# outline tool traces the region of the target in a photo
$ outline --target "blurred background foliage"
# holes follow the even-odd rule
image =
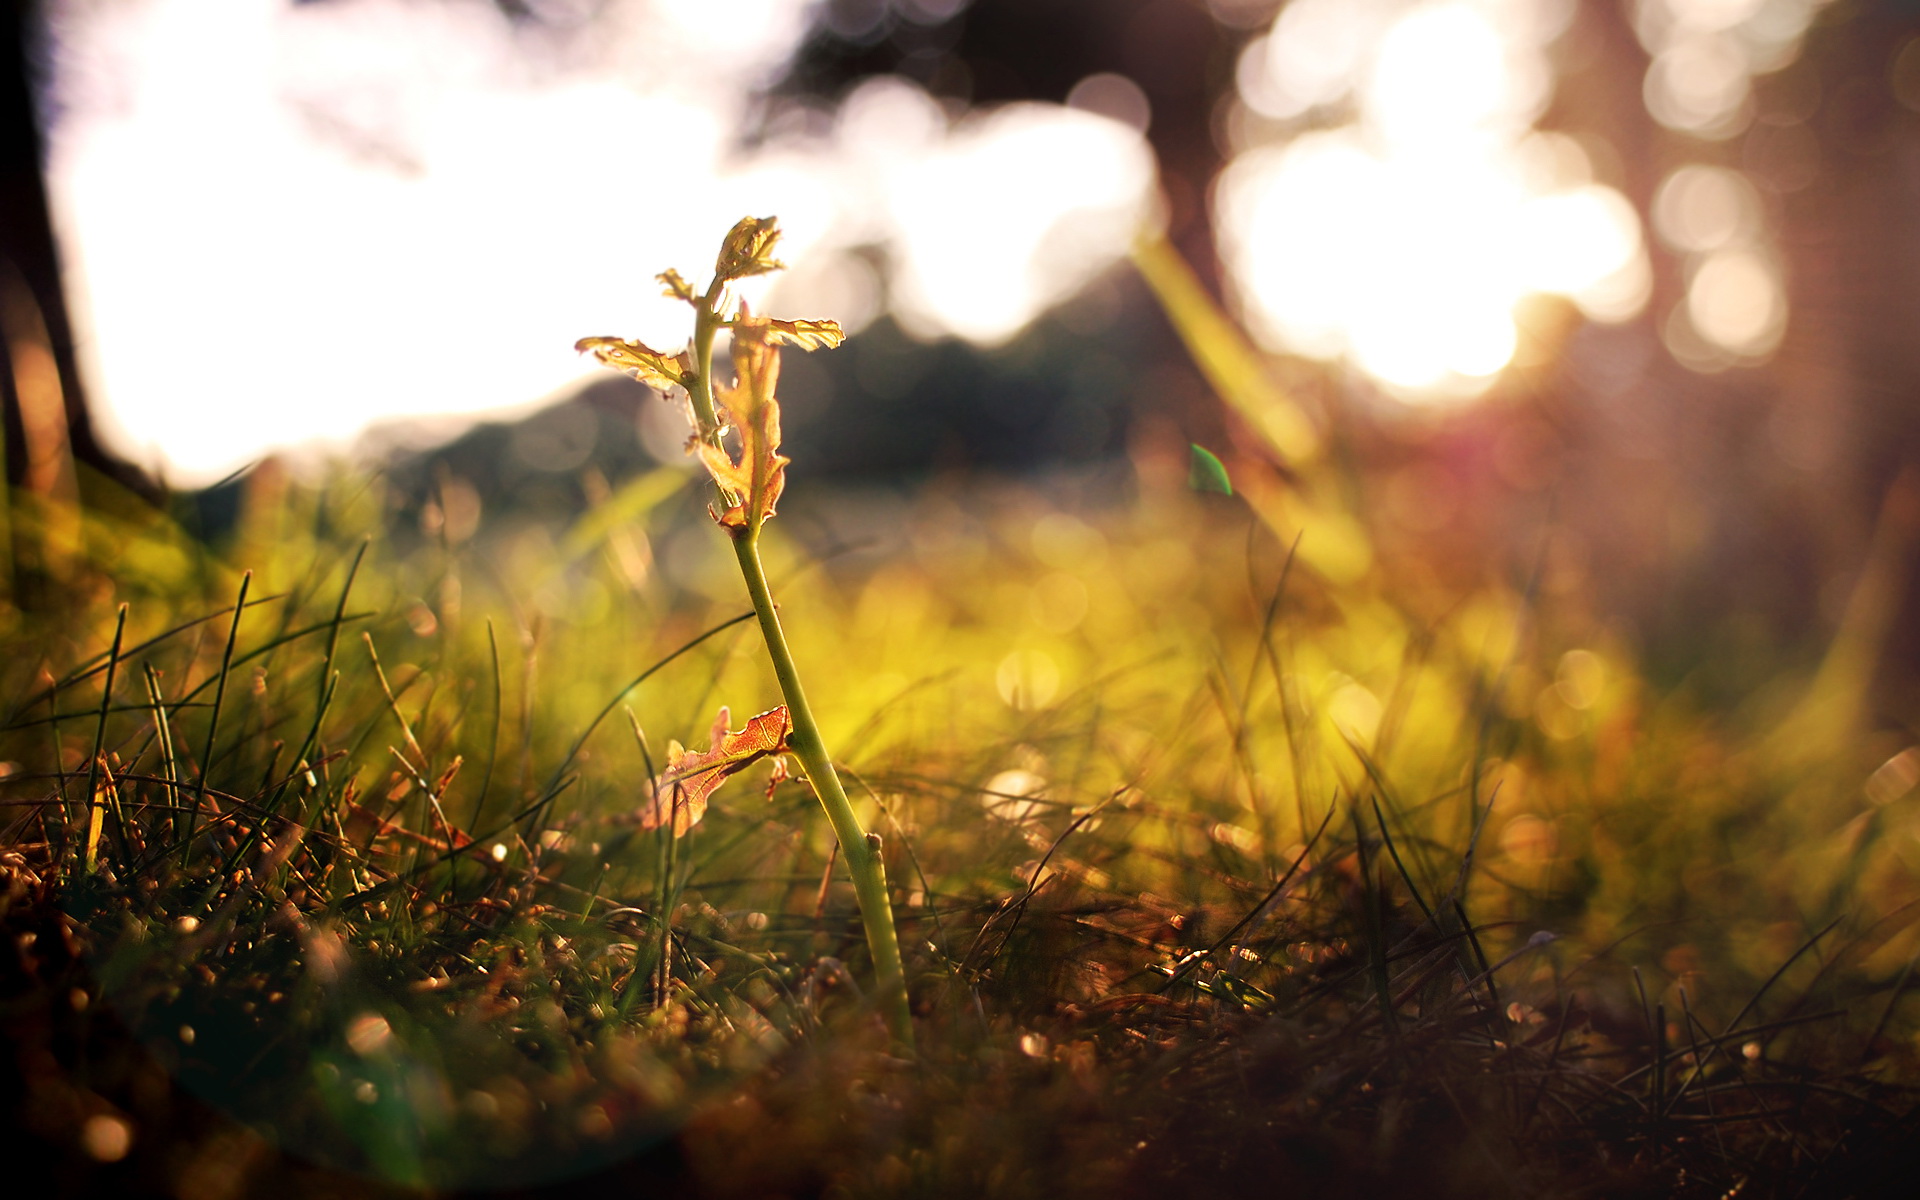
[[[1760,645],[1812,664],[1839,620],[1898,472],[1915,457],[1916,419],[1906,396],[1919,369],[1909,335],[1920,78],[1911,7],[1897,3],[1515,2],[1451,7],[1477,13],[1525,69],[1508,72],[1524,103],[1522,127],[1566,135],[1549,148],[1638,214],[1630,231],[1645,275],[1595,321],[1558,295],[1511,295],[1512,350],[1492,372],[1441,396],[1384,379],[1362,346],[1307,336],[1261,312],[1264,268],[1283,281],[1306,271],[1299,304],[1331,310],[1345,302],[1284,247],[1276,266],[1248,265],[1245,236],[1222,231],[1222,168],[1356,127],[1378,143],[1390,125],[1368,80],[1418,4],[1279,6],[1248,0],[1041,0],[1032,4],[851,0],[767,12],[788,41],[740,43],[736,53],[762,55],[719,137],[733,155],[816,143],[853,96],[895,116],[929,96],[952,122],[1017,103],[1070,104],[1143,131],[1157,166],[1156,217],[1204,280],[1288,356],[1275,372],[1359,470],[1353,500],[1379,528],[1383,559],[1456,595],[1491,577],[1513,580],[1550,540],[1557,586],[1581,591],[1620,622],[1667,683],[1684,678],[1726,699],[1749,694]],[[1133,446],[1195,439],[1211,446],[1236,438],[1137,278],[1122,262],[1101,268],[1072,298],[985,345],[889,313],[886,291],[911,288],[908,240],[853,241],[881,293],[853,305],[864,326],[845,353],[789,364],[797,479],[919,480],[945,471],[1040,471],[1121,461]],[[89,405],[133,403],[76,362],[37,168],[51,156],[70,276],[94,248],[76,224],[74,154],[104,40],[155,37],[161,4],[14,5],[6,252],[15,273],[7,376],[10,478],[46,495],[70,488],[58,465],[61,422],[31,416],[61,406],[80,459],[129,482],[179,470],[144,447],[96,441]],[[579,504],[578,472],[587,464],[614,482],[649,460],[673,461],[672,423],[651,417],[639,388],[587,379],[522,426],[414,454],[452,469],[500,504]],[[1364,305],[1391,307],[1396,290],[1416,295],[1407,331],[1437,324],[1503,267],[1405,264],[1413,282],[1397,289],[1388,231],[1317,227],[1305,212],[1292,237],[1330,242],[1327,270],[1358,280]],[[346,74],[316,93],[362,123],[341,136],[397,138],[414,116],[354,44],[415,53],[378,6],[325,0],[296,7],[367,17],[342,23]],[[542,72],[541,47],[662,26],[706,34],[667,4],[499,3],[508,42]],[[1915,644],[1910,553],[1888,573],[1893,619],[1878,684],[1882,715],[1911,710]],[[141,422],[183,431],[260,425],[257,455],[281,438],[262,392],[254,416],[199,417],[186,396],[213,383],[169,384]],[[950,221],[966,219],[965,189],[1021,194],[1044,209],[1047,180],[956,177]],[[85,314],[114,283],[91,264],[82,323],[95,358],[113,342],[109,317]],[[1405,86],[1430,109],[1463,91],[1416,56]],[[367,447],[416,446],[442,440],[470,417],[389,429]],[[257,23],[270,6],[236,6],[182,48],[219,57],[208,31]],[[1472,242],[1471,215],[1444,208],[1421,237]],[[188,324],[165,337],[204,362],[219,338]],[[158,190],[193,191],[188,163],[169,166]],[[43,341],[57,368],[57,392],[34,382]],[[25,83],[42,100],[41,136],[27,120]],[[418,357],[467,359],[431,335]],[[756,14],[713,19],[722,43]],[[170,316],[150,307],[141,322],[163,332]],[[415,5],[424,14],[471,11],[472,5]],[[558,228],[577,244],[605,228]],[[651,261],[624,264],[629,280],[657,269]],[[342,344],[280,354],[347,355]],[[146,378],[166,378],[170,364],[146,363]]]

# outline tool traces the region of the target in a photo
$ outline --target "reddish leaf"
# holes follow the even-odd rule
[[[727,778],[764,757],[785,752],[792,725],[787,708],[783,705],[751,718],[740,731],[729,731],[730,711],[724,706],[719,709],[710,735],[711,745],[706,751],[690,752],[670,744],[666,769],[651,782],[649,798],[638,815],[643,829],[656,829],[669,822],[669,812],[675,837],[683,836],[704,817],[710,795]]]

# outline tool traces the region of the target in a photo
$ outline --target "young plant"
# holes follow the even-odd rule
[[[767,753],[789,752],[797,759],[831,824],[855,889],[875,972],[880,1004],[896,1041],[910,1048],[913,1038],[907,994],[878,835],[864,830],[831,761],[786,638],[759,553],[759,536],[785,488],[779,405],[775,395],[781,344],[808,350],[837,347],[845,338],[837,322],[772,320],[752,314],[744,302],[732,303],[727,286],[739,280],[784,269],[771,255],[780,235],[774,217],[740,220],[725,237],[709,288],[699,294],[673,269],[656,276],[669,294],[695,310],[694,333],[688,349],[670,356],[634,340],[606,337],[581,338],[576,348],[659,389],[684,388],[694,434],[688,446],[708,469],[718,494],[708,511],[728,535],[756,615],[786,706],[757,717],[740,734],[727,733],[725,715],[715,726],[713,747],[705,754],[673,763],[656,783],[648,813],[681,835],[704,809],[705,796],[725,773]],[[716,382],[712,362],[716,335],[730,329],[736,383],[730,388]],[[727,447],[725,437],[730,430],[738,436],[738,458]],[[661,787],[669,789],[669,817],[662,813]],[[700,808],[683,807],[682,797]]]

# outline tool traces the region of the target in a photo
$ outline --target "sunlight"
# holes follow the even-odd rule
[[[1369,49],[1389,23],[1397,7],[1391,0],[1296,0],[1282,8],[1269,35],[1252,39],[1241,55],[1238,81],[1243,98],[1258,111],[1273,117],[1294,117],[1317,105],[1334,102],[1347,92],[1364,62]]]
[[[570,348],[583,329],[675,344],[684,316],[647,281],[661,263],[701,275],[718,235],[743,213],[780,215],[790,267],[777,300],[861,328],[889,301],[915,335],[1002,343],[1124,253],[1153,193],[1151,155],[1128,122],[1054,105],[1022,105],[950,118],[941,106],[909,82],[885,79],[854,93],[828,136],[793,134],[746,152],[735,147],[751,89],[776,76],[820,13],[808,0],[754,0],[750,12],[688,0],[615,0],[596,9],[547,0],[557,23],[530,35],[478,0],[421,5],[385,0],[295,6],[280,0],[137,0],[104,8],[68,0],[51,11],[58,120],[49,129],[49,185],[85,371],[106,435],[121,451],[184,486],[211,481],[267,452],[311,445],[338,453],[373,427],[406,419],[443,438],[481,415],[525,412],[568,392],[592,371]]]
[[[1438,155],[1453,153],[1457,141],[1511,122],[1531,118],[1529,98],[1518,95],[1518,76],[1510,67],[1506,44],[1485,15],[1463,4],[1445,3],[1417,8],[1395,23],[1379,42],[1367,79],[1363,102],[1365,116],[1393,155]]]
[[[1429,401],[1477,395],[1507,366],[1519,345],[1514,308],[1527,294],[1563,295],[1595,321],[1628,320],[1644,307],[1651,280],[1636,214],[1619,192],[1593,182],[1586,154],[1568,138],[1528,132],[1551,92],[1543,47],[1565,21],[1545,5],[1446,2],[1415,5],[1382,24],[1376,5],[1335,11],[1330,0],[1300,0],[1286,9],[1239,78],[1243,101],[1268,113],[1285,112],[1284,96],[1326,103],[1351,95],[1356,121],[1248,150],[1227,165],[1214,195],[1222,253],[1251,325],[1271,345],[1320,358],[1349,357],[1368,374],[1409,400]]]
[[[1106,248],[1127,243],[1142,220],[1153,180],[1153,162],[1138,133],[1119,122],[1075,110],[1021,103],[967,120],[923,156],[893,163],[887,186],[890,217],[901,234],[902,265],[896,279],[897,313],[912,331],[924,337],[950,331],[982,345],[1005,342],[1045,309],[1071,295],[1112,258]],[[1034,193],[1049,197],[1048,205],[1034,204]]]

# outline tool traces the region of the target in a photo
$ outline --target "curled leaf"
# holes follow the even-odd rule
[[[716,279],[730,281],[784,269],[784,264],[772,258],[771,253],[780,236],[776,217],[760,218],[747,217],[739,221],[727,234],[716,262]]]
[[[769,320],[764,323],[764,340],[773,345],[791,345],[804,351],[836,348],[845,341],[845,335],[838,322],[830,320]]]
[[[582,338],[575,344],[576,351],[592,353],[603,365],[629,373],[643,382],[662,389],[682,385],[686,379],[680,356],[663,354],[635,340],[603,336]]]
[[[773,759],[773,765],[769,772],[765,790],[766,799],[770,804],[774,799],[776,790],[780,784],[786,782],[793,777],[788,758],[782,755],[776,755]]]
[[[784,486],[784,467],[790,461],[779,452],[781,437],[779,405],[774,393],[778,374],[778,353],[761,334],[766,325],[756,322],[737,325],[732,347],[738,383],[718,398],[725,411],[724,421],[736,429],[742,449],[738,461],[723,447],[699,440],[692,446],[726,497],[726,510],[713,512],[716,520],[727,528],[755,530],[773,513]]]
[[[670,268],[654,277],[663,285],[665,296],[682,300],[690,304],[698,304],[698,298],[691,286],[676,270]]]
[[[650,784],[648,799],[638,815],[642,829],[654,830],[670,823],[675,837],[683,836],[704,817],[712,792],[727,778],[766,756],[785,753],[792,725],[787,707],[783,705],[754,716],[739,731],[729,731],[730,711],[725,705],[719,709],[710,734],[711,745],[706,751],[689,752],[674,743],[669,746],[667,767]]]

